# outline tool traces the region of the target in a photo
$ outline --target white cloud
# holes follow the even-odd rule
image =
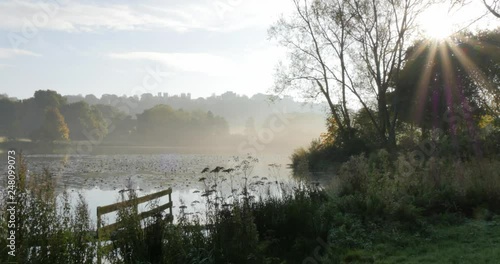
[[[49,0],[45,1],[20,0],[16,1],[6,1],[0,3],[0,28],[18,32],[30,26],[39,29],[46,29],[73,32],[78,31],[94,31],[103,29],[122,30],[146,30],[162,28],[178,31],[184,31],[197,29],[223,31],[237,30],[243,28],[257,26],[268,26],[277,19],[279,13],[287,10],[289,0],[276,0],[271,3],[266,0],[219,0],[215,1],[209,0],[180,1],[174,4],[170,1],[144,1],[139,4],[131,2],[127,4],[99,4],[73,0]]]
[[[0,48],[0,59],[4,59],[9,58],[16,56],[40,56],[42,55],[26,50],[18,49],[14,49]]]
[[[234,54],[221,56],[208,53],[173,53],[151,52],[133,52],[115,53],[107,54],[107,56],[114,59],[129,60],[134,61],[141,60],[158,62],[162,65],[166,66],[171,76],[176,76],[176,80],[182,80],[189,83],[205,77],[203,76],[215,77],[217,81],[217,86],[212,89],[218,88],[222,91],[228,90],[253,91],[257,90],[264,91],[272,87],[274,68],[279,60],[285,56],[284,49],[276,47],[271,47],[263,43],[257,49],[247,50],[240,54]],[[187,73],[186,75],[180,73]]]
[[[138,60],[145,60],[156,61],[165,65],[172,70],[184,72],[202,73],[213,76],[222,76],[229,75],[237,68],[234,62],[224,57],[205,53],[172,53],[150,52],[126,52],[124,53],[114,53],[108,54],[108,56],[115,59]]]
[[[2,19],[0,22],[0,27],[10,29],[16,31],[21,31],[30,26],[39,29],[46,29],[66,31],[91,31],[99,29],[104,29],[127,30],[138,28],[157,27],[165,27],[179,29],[183,25],[172,18],[155,16],[143,12],[139,9],[124,5],[92,5],[79,3],[75,1],[64,4],[60,4],[54,0],[45,2],[37,1],[24,1],[6,2],[0,3],[0,16]]]

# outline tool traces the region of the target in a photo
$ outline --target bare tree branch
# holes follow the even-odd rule
[[[491,5],[486,2],[486,0],[483,0],[483,3],[490,13],[491,13],[498,18],[500,18],[500,13],[494,9],[496,8],[496,7],[499,2],[498,0],[493,1],[493,3]]]

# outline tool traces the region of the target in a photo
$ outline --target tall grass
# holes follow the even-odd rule
[[[116,222],[120,223],[120,227],[111,234],[111,243],[112,247],[110,251],[103,251],[101,252],[110,263],[163,263],[164,249],[163,244],[167,237],[165,234],[170,222],[166,215],[162,211],[151,217],[143,219],[139,215],[137,199],[138,197],[130,179],[127,185],[127,192],[121,192],[121,201],[128,201],[127,206],[121,207],[118,211]],[[158,201],[152,200],[145,205],[151,210],[158,206]]]
[[[224,174],[218,171],[206,175],[204,182],[206,188],[201,197],[205,200],[206,208],[204,216],[191,215],[182,211],[178,217],[175,225],[168,224],[162,215],[142,220],[138,217],[137,205],[132,204],[119,210],[117,220],[122,226],[112,234],[112,251],[101,251],[107,263],[278,263],[287,259],[293,262],[293,257],[299,257],[312,249],[313,243],[304,241],[313,240],[318,235],[327,236],[326,227],[321,231],[315,230],[315,220],[314,213],[319,206],[322,199],[316,186],[297,185],[295,190],[277,182],[265,186],[261,179],[255,179],[252,174],[255,158],[242,161],[234,172]],[[20,263],[94,263],[98,252],[97,241],[93,232],[96,228],[90,219],[88,206],[83,197],[79,196],[78,202],[73,204],[67,191],[57,196],[55,179],[48,170],[41,174],[27,175],[26,164],[21,160],[18,183],[18,200],[16,240],[17,254],[15,259],[6,259],[6,240],[1,240],[3,251],[1,257],[2,262],[13,261]],[[122,200],[133,200],[137,196],[133,190],[123,194]],[[6,215],[2,215],[2,237],[6,237]],[[226,183],[230,186],[228,193],[221,186]],[[280,191],[272,193],[271,187]]]
[[[116,263],[286,263],[300,263],[302,258],[314,249],[318,236],[326,240],[329,227],[317,213],[322,204],[327,198],[323,191],[317,185],[297,184],[291,187],[273,180],[264,185],[263,179],[253,176],[253,167],[256,160],[250,158],[242,161],[233,172],[224,173],[219,169],[205,175],[200,180],[206,188],[199,196],[205,201],[205,215],[187,213],[182,205],[175,225],[162,224],[163,222],[152,223],[153,233],[140,229],[140,220],[133,218],[134,212],[119,213],[119,221],[126,223],[119,232],[114,242],[118,249],[111,258]],[[151,241],[158,241],[155,247],[150,247]],[[226,183],[228,188],[223,188]]]
[[[69,194],[65,191],[58,200],[55,190],[55,183],[52,174],[47,170],[40,174],[33,174],[27,175],[27,167],[21,155],[19,161],[17,188],[16,193],[16,225],[15,229],[16,239],[16,257],[8,256],[6,241],[8,229],[5,212],[7,197],[3,197],[1,224],[1,233],[2,239],[0,243],[2,250],[0,258],[3,262],[11,261],[19,263],[93,263],[96,246],[94,237],[89,231],[93,229],[89,214],[88,205],[80,194],[77,204],[73,206],[69,198]]]

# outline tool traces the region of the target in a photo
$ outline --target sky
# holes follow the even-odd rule
[[[284,58],[286,52],[268,39],[267,30],[281,15],[288,15],[293,8],[291,0],[144,0],[140,1],[122,0],[93,1],[89,0],[0,0],[0,92],[19,98],[30,98],[36,90],[45,89],[55,90],[64,95],[93,94],[99,96],[103,94],[132,95],[148,92],[154,94],[159,92],[172,94],[191,93],[193,97],[204,97],[229,91],[249,95],[268,92],[273,85],[273,73],[278,62]],[[485,11],[479,5],[474,7],[480,13]],[[468,9],[468,15],[475,15]]]

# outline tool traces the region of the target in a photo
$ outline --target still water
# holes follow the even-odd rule
[[[137,191],[138,197],[169,188],[173,190],[172,196],[174,217],[178,215],[180,205],[186,205],[184,211],[191,214],[201,214],[205,207],[204,200],[201,196],[206,189],[216,189],[229,196],[236,190],[241,190],[243,185],[249,186],[256,196],[263,195],[269,191],[274,192],[279,192],[278,186],[285,184],[289,185],[295,182],[287,165],[290,161],[286,155],[263,155],[251,158],[247,157],[227,155],[185,154],[114,154],[110,155],[25,155],[28,166],[29,174],[41,173],[45,167],[52,173],[56,180],[59,193],[66,189],[75,202],[78,193],[82,194],[89,206],[90,214],[95,224],[96,218],[96,207],[118,202],[121,195],[120,191],[131,187]],[[201,173],[205,168],[214,169],[217,165],[226,169],[234,169],[229,172],[209,173]],[[108,221],[113,222],[117,215],[112,213],[106,216]],[[144,203],[139,210],[145,210],[148,205]],[[157,202],[165,203],[166,197]]]

